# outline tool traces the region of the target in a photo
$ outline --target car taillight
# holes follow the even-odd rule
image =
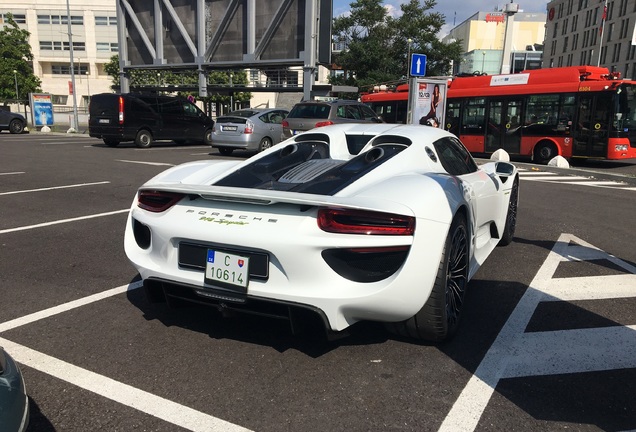
[[[254,129],[254,124],[249,120],[247,120],[245,125],[244,132],[245,134],[249,134],[253,133]]]
[[[328,121],[317,122],[315,125],[315,127],[321,127],[330,125],[334,124],[333,121],[328,120]]]
[[[124,123],[124,99],[121,95],[119,98],[118,111],[118,120],[120,125]]]
[[[143,209],[148,211],[157,213],[165,211],[174,205],[186,195],[176,193],[157,191],[140,191],[138,198],[138,206]]]
[[[413,235],[415,228],[415,218],[410,216],[406,216],[387,213],[348,209],[326,208],[321,208],[318,212],[317,224],[323,231],[335,233],[377,235]]]
[[[289,123],[285,120],[283,120],[281,124],[282,124],[283,127],[289,128]]]

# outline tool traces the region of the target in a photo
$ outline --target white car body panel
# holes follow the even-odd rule
[[[466,211],[471,238],[469,274],[471,278],[500,240],[491,236],[493,223],[500,234],[504,229],[512,181],[504,183],[495,173],[494,163],[472,173],[456,176],[449,175],[437,159],[433,144],[435,140],[454,136],[444,131],[422,126],[398,126],[390,124],[346,125],[324,127],[298,135],[244,161],[200,161],[176,166],[156,176],[141,187],[139,191],[160,191],[189,195],[167,210],[156,213],[138,207],[136,197],[129,214],[125,235],[125,252],[144,280],[161,280],[191,288],[204,297],[204,275],[202,271],[179,266],[179,243],[186,242],[222,249],[227,248],[266,253],[269,259],[267,280],[250,279],[246,298],[265,299],[310,307],[323,313],[331,330],[340,331],[360,320],[397,321],[408,319],[420,310],[430,295],[450,225],[461,207]],[[382,146],[373,146],[380,136],[395,134],[413,143],[332,194],[227,185],[228,179],[249,177],[250,170],[259,175],[259,162],[270,160],[307,134],[329,137],[328,158],[336,165],[351,161],[360,161],[384,150]],[[323,250],[372,248],[410,246],[407,257],[396,272],[383,279],[371,282],[357,282],[346,278],[334,271],[322,256]],[[318,207],[365,210],[415,217],[415,233],[411,236],[343,234],[323,231],[316,222]],[[348,151],[346,135],[375,137],[356,155]],[[140,225],[148,228],[151,238],[149,247],[142,248],[136,238],[135,228]]]

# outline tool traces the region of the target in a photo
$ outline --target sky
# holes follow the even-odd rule
[[[437,4],[433,11],[441,13],[446,16],[446,24],[442,29],[442,34],[448,34],[451,29],[476,13],[480,11],[488,12],[493,11],[498,7],[502,8],[504,4],[508,2],[502,0],[492,2],[481,0],[437,0]],[[517,0],[520,10],[527,12],[546,12],[546,6],[549,0]],[[353,0],[333,0],[333,16],[336,17],[347,13]],[[400,4],[408,2],[405,0],[385,0],[383,3],[392,15],[399,15],[400,11]]]

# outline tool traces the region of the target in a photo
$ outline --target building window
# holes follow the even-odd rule
[[[567,35],[564,39],[563,51],[564,53],[568,51],[569,36],[568,38]]]
[[[612,23],[608,26],[607,37],[607,42],[610,42],[612,39],[613,34],[614,30],[614,23]]]
[[[96,45],[97,52],[117,52],[118,50],[118,43],[112,42],[98,42]]]
[[[568,22],[568,18],[566,18],[563,23],[562,34],[563,35],[567,34]]]
[[[68,100],[68,96],[66,95],[51,95],[51,100],[52,104],[59,105],[66,105]]]
[[[59,25],[63,24],[68,25],[68,15],[37,15],[37,20],[38,24],[47,24],[51,25],[52,24]],[[83,16],[75,16],[71,15],[71,25],[83,25]]]
[[[53,64],[51,67],[51,71],[53,75],[71,75],[71,69],[69,64]],[[79,75],[88,75],[88,65],[74,65],[74,74]]]
[[[553,38],[556,38],[558,34],[558,22],[556,22],[554,26],[553,33]]]
[[[577,30],[578,22],[578,15],[575,15],[572,20],[572,24],[571,31],[574,32]]]
[[[104,26],[108,25],[115,26],[117,25],[117,19],[116,17],[108,16],[96,16],[95,19],[95,25],[100,26]]]
[[[12,17],[14,21],[18,24],[26,24],[26,16],[23,14],[12,14]],[[9,22],[7,21],[8,17],[8,13],[3,13],[5,14],[0,14],[0,24],[3,24]]]
[[[40,50],[65,51],[70,51],[69,44],[68,42],[48,41],[40,41]],[[77,51],[85,51],[85,42],[73,42],[73,49]]]

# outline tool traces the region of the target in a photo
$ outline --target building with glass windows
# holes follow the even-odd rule
[[[548,3],[547,8],[546,35],[543,68],[566,66],[587,65],[607,67],[611,72],[620,72],[623,78],[636,79],[636,2],[629,0],[556,0]]]
[[[4,0],[0,5],[0,24],[4,24],[7,14],[11,13],[14,19],[20,27],[30,32],[30,45],[34,56],[33,63],[34,74],[41,79],[43,92],[51,94],[54,105],[58,108],[73,106],[72,95],[74,90],[78,107],[83,109],[88,105],[88,95],[110,90],[111,80],[104,70],[104,65],[109,62],[112,56],[118,54],[117,21],[114,1],[101,3],[82,1],[70,1],[71,36],[69,36],[66,0],[49,0],[45,2],[36,2]],[[71,84],[71,66],[75,69],[75,90]],[[72,40],[73,58],[71,60],[69,40]]]
[[[484,73],[489,75],[501,73],[506,25],[504,12],[500,11],[493,12],[478,12],[454,28],[443,38],[443,42],[460,41],[464,49],[464,54],[459,65],[454,65],[453,74],[463,73],[478,74]],[[546,13],[526,13],[521,11],[514,14],[511,48],[512,53],[511,62],[511,72],[517,72],[520,64],[532,69],[540,68],[541,51],[544,39],[546,17]]]

